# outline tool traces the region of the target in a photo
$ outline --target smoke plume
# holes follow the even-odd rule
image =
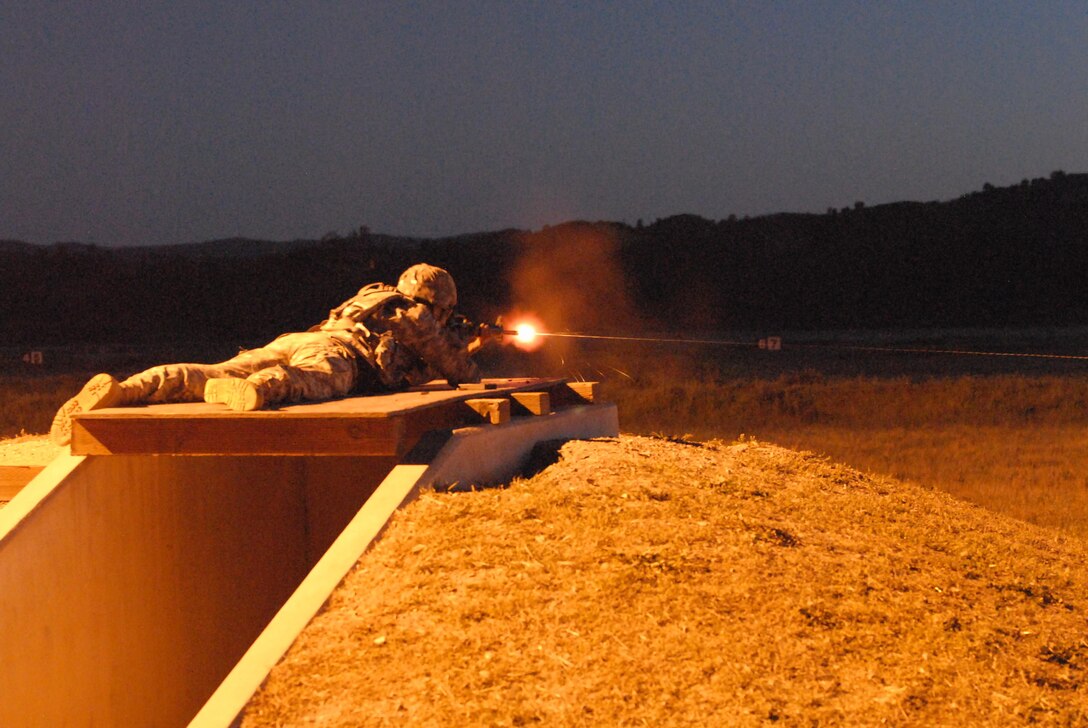
[[[619,253],[619,239],[608,226],[579,223],[569,223],[528,235],[525,242],[524,253],[514,267],[511,284],[514,299],[526,314],[536,315],[546,330],[604,333],[616,333],[629,330],[638,325],[637,309],[631,298]]]

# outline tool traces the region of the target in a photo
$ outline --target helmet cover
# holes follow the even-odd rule
[[[457,300],[456,286],[452,277],[446,270],[423,263],[419,263],[410,267],[401,274],[396,287],[398,292],[414,300],[427,303],[450,312],[456,306]]]

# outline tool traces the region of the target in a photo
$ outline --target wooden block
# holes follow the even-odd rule
[[[512,399],[519,405],[534,415],[545,415],[551,413],[551,408],[550,393],[546,392],[519,392],[511,394]]]
[[[485,390],[493,390],[497,388],[498,384],[494,382],[478,382],[474,383],[462,383],[457,386],[458,390],[472,391]]]
[[[510,401],[505,398],[478,398],[465,400],[465,403],[482,416],[487,417],[492,425],[503,424],[510,421]]]
[[[579,382],[567,382],[567,387],[582,399],[588,402],[595,402],[599,397],[599,382],[587,381]]]

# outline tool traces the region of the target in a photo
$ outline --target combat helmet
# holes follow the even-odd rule
[[[457,302],[456,285],[451,275],[444,269],[422,263],[411,266],[401,274],[396,287],[398,292],[414,300],[427,303],[444,313],[452,312]]]

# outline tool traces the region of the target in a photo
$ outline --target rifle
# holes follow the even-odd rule
[[[462,314],[454,314],[447,325],[463,338],[468,339],[478,336],[482,338],[495,338],[500,339],[506,335],[517,335],[516,331],[503,328],[501,324],[479,323],[474,322]]]

